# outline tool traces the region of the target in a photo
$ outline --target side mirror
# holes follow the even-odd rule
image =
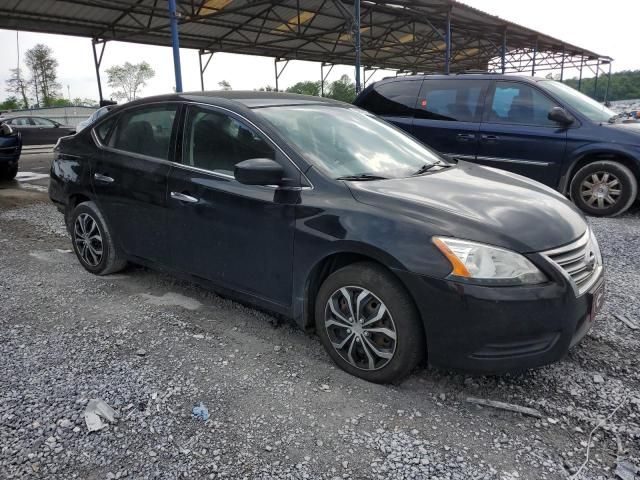
[[[565,125],[570,125],[575,121],[574,117],[570,114],[564,109],[560,107],[553,107],[548,114],[548,119],[557,123]]]
[[[249,185],[280,185],[284,177],[284,170],[282,166],[273,160],[264,158],[250,159],[237,163],[234,170],[234,176],[238,182]]]

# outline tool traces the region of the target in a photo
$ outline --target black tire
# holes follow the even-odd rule
[[[330,275],[321,286],[316,297],[315,312],[315,323],[317,332],[325,349],[337,365],[348,373],[374,383],[387,383],[398,382],[411,372],[425,356],[426,345],[423,327],[414,303],[405,289],[393,275],[381,266],[371,262],[362,262],[353,264],[340,269]],[[342,326],[336,327],[335,318],[328,303],[331,298],[335,308],[345,308],[335,301],[340,297],[341,288],[352,289],[354,299],[366,290],[373,295],[363,298],[361,303],[362,309],[371,312],[362,325],[354,327],[353,331]],[[394,329],[396,338],[391,358],[379,358],[375,368],[369,368],[368,358],[376,357],[373,350],[368,350],[369,356],[364,355],[365,344],[374,346],[386,355],[390,354],[392,338],[378,332],[366,331],[367,322],[376,317],[384,306],[389,314],[383,317],[382,323],[376,322],[368,327]],[[339,351],[333,346],[330,336],[338,343],[345,341],[353,345],[351,359],[363,359],[362,367],[347,360],[347,346]],[[325,327],[325,314],[329,320],[333,325]],[[357,338],[349,342],[346,338],[352,335]],[[343,338],[337,338],[339,333],[343,334]],[[349,312],[348,308],[339,313]]]
[[[18,165],[17,163],[13,165],[13,166],[0,169],[0,179],[9,181],[13,180],[17,176],[18,170]]]
[[[638,182],[632,171],[623,164],[613,161],[598,161],[582,167],[573,177],[570,187],[570,195],[572,200],[584,213],[594,216],[612,217],[620,214],[627,210],[633,203],[637,196],[638,188]],[[592,183],[604,189],[602,193],[618,192],[614,195],[608,197],[616,202],[612,203],[605,198],[595,198],[588,185]],[[608,176],[607,182],[611,183],[617,180],[614,187],[596,182],[595,179],[604,180]]]
[[[74,208],[69,217],[69,229],[72,240],[73,249],[82,266],[88,271],[97,275],[106,275],[122,270],[126,265],[126,261],[122,257],[113,241],[113,237],[100,211],[94,202],[88,201],[79,204]],[[99,244],[95,236],[97,232],[100,238]],[[95,254],[101,252],[99,256]]]

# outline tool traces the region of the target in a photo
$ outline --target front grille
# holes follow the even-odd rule
[[[578,296],[586,292],[593,284],[597,280],[602,269],[602,260],[598,244],[591,232],[587,231],[580,239],[568,245],[543,253],[555,266],[559,268],[564,275],[571,280]]]

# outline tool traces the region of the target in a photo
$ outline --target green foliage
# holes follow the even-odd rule
[[[5,101],[0,103],[0,111],[13,110],[19,109],[20,105],[18,100],[16,96],[9,96]]]
[[[146,61],[137,64],[133,64],[126,62],[122,65],[116,65],[105,70],[108,76],[108,85],[117,90],[111,94],[116,99],[124,99],[131,101],[136,99],[140,90],[146,85],[146,82],[155,76],[155,72]]]
[[[28,94],[29,86],[29,82],[23,74],[20,68],[10,69],[12,75],[5,81],[7,91],[21,98],[21,101],[18,101],[20,108],[29,108]]]
[[[618,100],[636,99],[640,98],[640,70],[634,71],[624,71],[612,73],[607,100],[613,101]],[[595,78],[587,78],[582,80],[580,91],[585,94],[599,101],[604,101],[607,87],[607,76],[603,75],[598,79],[597,88],[597,92],[595,91],[596,85]],[[578,89],[578,79],[574,78],[563,81],[568,85],[574,88]]]
[[[54,107],[66,107],[74,105],[67,99],[63,97],[59,97],[61,98],[56,98],[51,101],[49,106]]]
[[[259,91],[264,92],[264,91],[268,92],[272,92],[276,91],[275,88],[275,87],[268,85],[264,87],[260,87],[257,91]]]
[[[355,84],[348,75],[342,75],[339,80],[330,83],[328,90],[324,95],[330,98],[348,103],[352,103],[356,96],[356,91]]]
[[[47,107],[52,105],[54,101],[59,95],[60,85],[57,81],[57,72],[58,62],[53,56],[53,50],[49,47],[43,44],[38,44],[25,52],[25,63],[31,73],[31,78],[30,82],[33,88],[37,104]]]
[[[221,90],[225,91],[229,91],[233,89],[232,88],[230,84],[227,80],[221,80],[221,81],[217,83]]]
[[[291,93],[299,94],[316,96],[320,96],[321,92],[321,81],[301,81],[286,89],[286,92]]]

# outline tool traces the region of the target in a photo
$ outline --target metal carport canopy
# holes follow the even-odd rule
[[[361,39],[361,64],[367,68],[393,69],[404,72],[456,72],[472,70],[532,71],[556,69],[592,65],[610,64],[611,59],[486,13],[453,0],[360,1],[360,18],[354,17],[354,0],[287,0],[283,1],[245,0],[176,0],[180,37],[180,47],[197,49],[203,52],[225,52],[266,56],[288,60],[305,60],[333,64],[356,64],[355,38],[359,32]],[[96,42],[113,40],[171,47],[169,0],[3,0],[0,4],[0,28],[89,37]]]

